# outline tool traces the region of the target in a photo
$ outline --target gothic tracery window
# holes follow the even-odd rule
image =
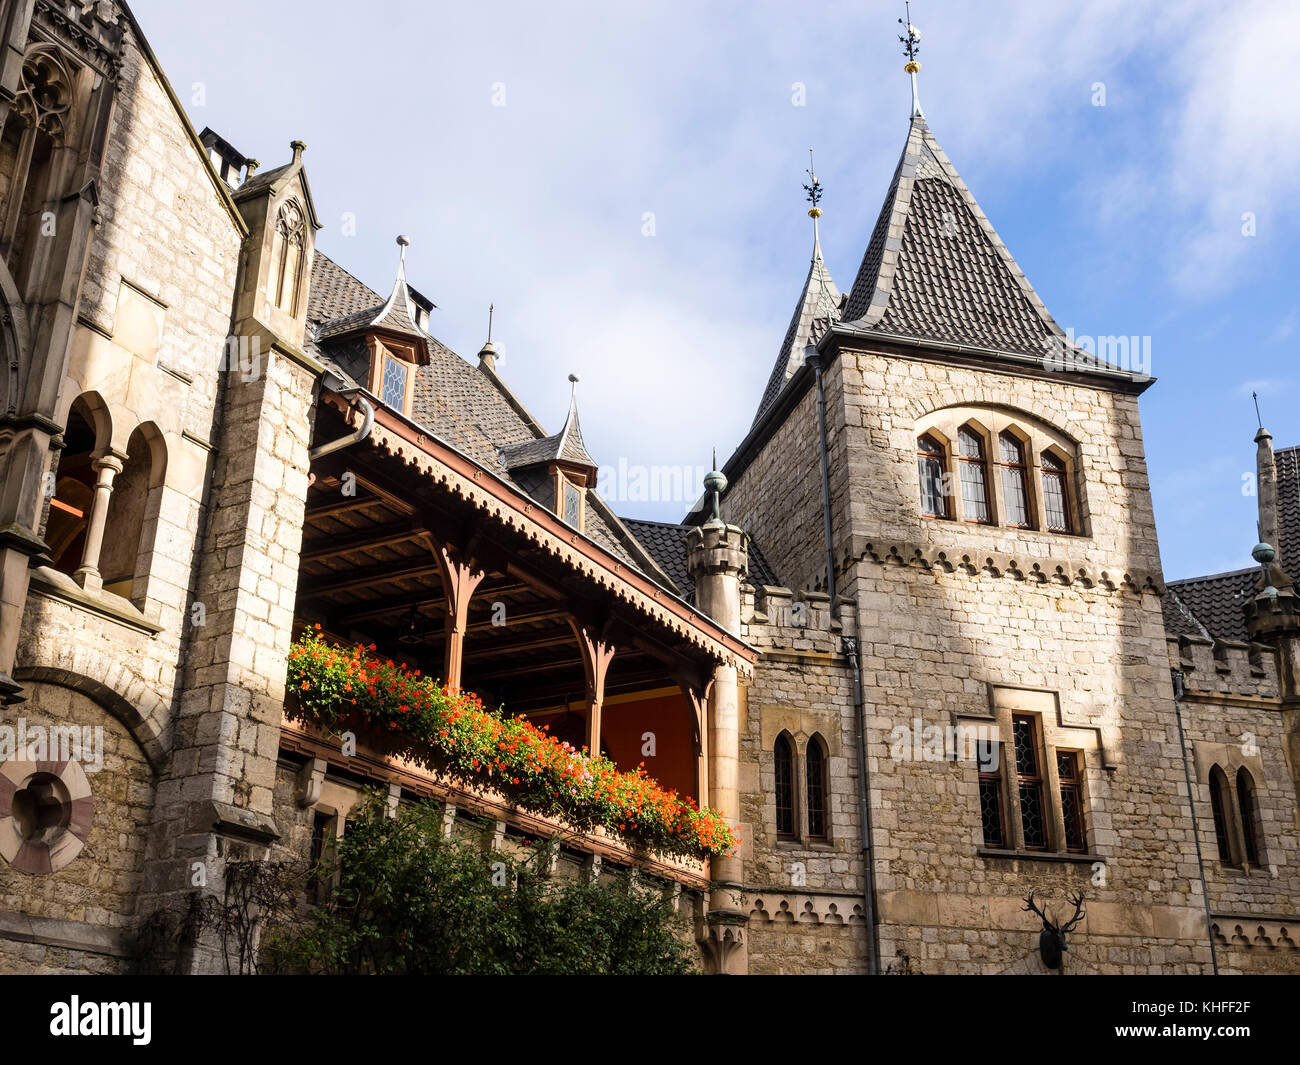
[[[268,282],[268,295],[274,305],[292,314],[296,314],[298,305],[304,236],[304,217],[301,207],[293,200],[288,200],[281,207],[277,216],[273,241],[271,267]]]

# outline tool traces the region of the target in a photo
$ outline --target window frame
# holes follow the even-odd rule
[[[788,732],[782,731],[776,738],[773,745],[774,771],[775,838],[779,841],[793,842],[799,839],[799,811],[797,803],[798,792],[795,776],[797,747]],[[788,828],[782,826],[782,814],[784,808],[788,815]],[[784,752],[786,769],[784,785],[782,779],[782,752]],[[788,793],[788,803],[782,804],[782,788]]]
[[[962,518],[966,523],[990,526],[999,524],[989,473],[989,448],[986,434],[972,422],[966,422],[959,427],[953,452],[956,465]],[[968,507],[966,489],[968,484],[977,484],[982,488],[984,517],[973,517]],[[968,456],[963,449],[965,439],[973,440],[979,452],[977,456]],[[978,481],[972,480],[968,482],[966,475],[968,469],[978,469]]]
[[[1071,498],[1071,472],[1068,460],[1050,448],[1044,450],[1040,457],[1040,479],[1042,486],[1044,505],[1044,528],[1047,532],[1059,535],[1075,535],[1074,507]],[[1064,518],[1064,527],[1053,527],[1048,504],[1051,494],[1048,489],[1049,478],[1059,481],[1061,506]],[[1047,463],[1049,459],[1053,464],[1060,464],[1049,470]]]
[[[830,841],[829,792],[829,753],[819,734],[814,734],[808,741],[804,754],[805,780],[805,808],[807,812],[807,841],[824,843]],[[814,750],[819,764],[818,780],[814,782],[813,767]],[[814,809],[822,821],[818,828],[814,828]]]
[[[1002,524],[1009,528],[1033,530],[1037,528],[1035,517],[1035,502],[1030,488],[1029,443],[1008,427],[997,435],[998,459],[996,463],[1002,496]],[[1007,479],[1019,476],[1020,495],[1023,499],[1024,523],[1010,521],[1012,509]],[[1019,463],[1012,463],[1004,460],[1002,448],[1004,440],[1015,445],[1019,455]]]
[[[942,439],[933,430],[917,434],[916,441],[917,475],[920,494],[920,505],[922,517],[938,520],[953,520],[954,512],[949,487],[949,447],[946,441]],[[922,462],[931,462],[938,466],[938,477],[930,479],[931,487],[936,479],[939,491],[930,493],[939,499],[943,513],[927,511],[926,506],[926,475],[922,471]],[[924,449],[921,444],[928,439],[936,446],[937,450]]]

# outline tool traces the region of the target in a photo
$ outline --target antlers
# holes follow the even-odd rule
[[[1065,933],[1072,929],[1086,914],[1084,907],[1085,896],[1081,891],[1068,896],[1068,901],[1074,905],[1075,911],[1069,921],[1059,926],[1051,921],[1045,913],[1036,905],[1033,890],[1024,899],[1026,905],[1022,908],[1026,912],[1032,912],[1039,916],[1045,928],[1053,932]]]

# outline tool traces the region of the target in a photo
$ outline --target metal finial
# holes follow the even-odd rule
[[[403,234],[399,234],[396,238],[396,243],[400,246],[399,264],[404,266],[406,249],[411,243],[410,238]]]
[[[921,69],[921,65],[917,59],[921,37],[920,33],[910,21],[910,3],[905,3],[906,18],[898,20],[905,29],[905,33],[898,38],[903,45],[903,49],[907,59],[904,69],[911,79],[912,97],[912,118],[924,117],[919,100],[916,76]]]
[[[490,345],[492,333],[494,308],[494,304],[490,303],[489,310],[489,322],[487,336],[487,341]]]
[[[815,173],[815,167],[813,159],[813,148],[809,147],[810,165],[806,172],[810,179],[810,184],[804,184],[803,187],[806,193],[806,197],[812,205],[808,212],[809,216],[816,220],[824,213],[818,206],[824,190]]]
[[[580,377],[575,373],[570,373],[567,378],[571,384],[571,396],[576,396],[576,384],[580,381]]]
[[[1256,409],[1258,426],[1261,429],[1263,429],[1262,420],[1258,400],[1257,392],[1252,391],[1252,397]]]

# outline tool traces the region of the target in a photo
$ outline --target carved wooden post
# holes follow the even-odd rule
[[[713,684],[713,678],[702,679],[688,674],[678,674],[675,678],[687,701],[692,717],[692,736],[696,761],[696,790],[693,797],[701,807],[708,804],[710,792],[709,787],[708,701]]]
[[[475,590],[487,573],[478,567],[473,559],[454,547],[430,540],[430,544],[440,569],[444,591],[447,601],[445,631],[444,683],[450,689],[458,691],[461,685],[465,635],[467,627],[469,605]]]
[[[616,649],[603,630],[599,630],[594,626],[569,619],[580,647],[587,683],[588,720],[587,725],[587,747],[593,757],[600,755],[601,729],[601,719],[606,675]]]

